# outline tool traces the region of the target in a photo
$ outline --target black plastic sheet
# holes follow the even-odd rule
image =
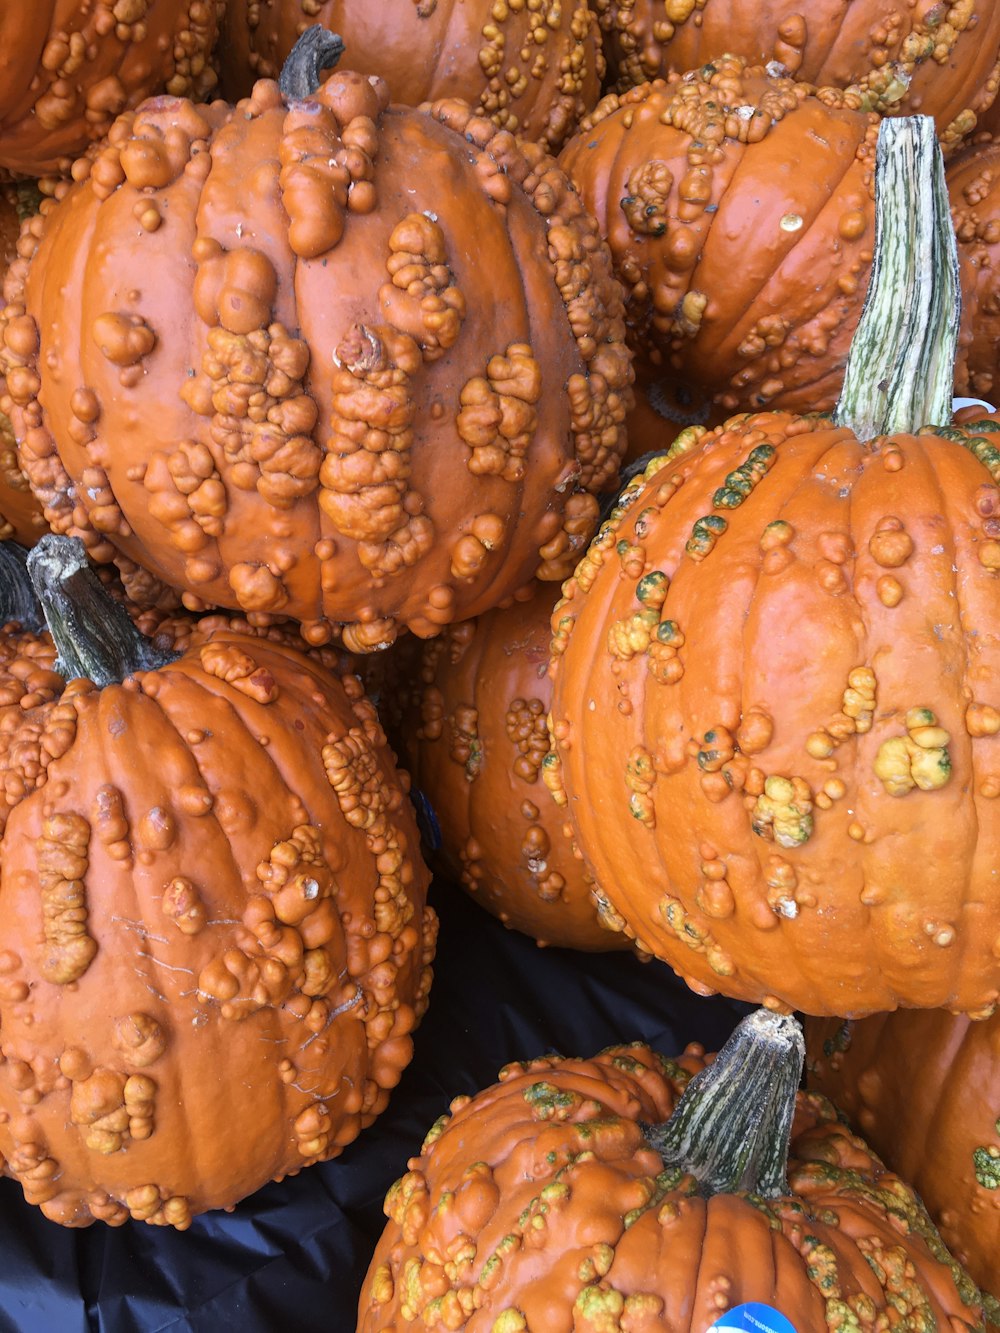
[[[18,1184],[0,1179],[0,1332],[5,1333],[215,1333],[224,1328],[245,1333],[352,1333],[361,1285],[383,1224],[383,1196],[453,1096],[492,1084],[502,1064],[551,1052],[589,1056],[611,1043],[643,1039],[666,1054],[677,1054],[691,1040],[717,1050],[747,1007],[695,996],[662,963],[641,963],[628,953],[589,955],[539,947],[525,937],[505,929],[457,890],[439,883],[431,890],[442,927],[430,1008],[416,1036],[415,1055],[385,1113],[336,1159],[262,1189],[231,1212],[203,1215],[183,1234],[134,1222],[115,1229],[99,1223],[81,1231],[59,1228],[24,1202]]]

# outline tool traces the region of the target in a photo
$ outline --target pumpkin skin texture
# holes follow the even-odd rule
[[[453,878],[505,924],[533,937],[541,944],[598,951],[628,947],[619,929],[602,925],[583,867],[564,831],[565,817],[552,800],[542,778],[542,762],[549,748],[546,720],[552,688],[547,675],[552,590],[541,584],[530,597],[448,630],[443,636],[421,646],[400,724],[391,728],[414,784],[432,808],[440,836],[440,858]]]
[[[441,0],[415,5],[412,0],[384,0],[376,5],[360,5],[347,0],[321,0],[305,9],[302,0],[229,0],[219,49],[224,90],[230,98],[249,94],[255,78],[275,78],[296,40],[309,23],[319,23],[343,37],[350,68],[386,80],[393,101],[413,106],[443,98],[460,97],[498,126],[556,151],[599,98],[604,62],[596,17],[582,0],[544,0],[543,4],[504,7],[500,14],[492,0]]]
[[[626,490],[553,611],[552,788],[563,798],[590,873],[646,951],[666,960],[696,989],[811,1013],[856,1016],[906,1005],[989,1013],[1000,994],[996,941],[1000,774],[998,542],[995,533],[1000,421],[993,417],[915,436],[897,433],[866,443],[827,420],[763,412],[679,437],[673,460],[656,459]]]
[[[796,411],[831,409],[839,391],[851,338],[860,316],[871,265],[874,230],[873,169],[878,117],[846,106],[837,93],[816,97],[814,89],[727,55],[696,75],[659,80],[602,101],[560,155],[560,161],[601,227],[626,293],[626,316],[632,349],[657,358],[663,372],[728,413],[771,406]]]
[[[381,1112],[412,1052],[411,1032],[426,1006],[436,921],[424,903],[427,875],[417,852],[417,830],[374,712],[354,677],[340,681],[288,647],[222,632],[161,670],[138,672],[120,686],[71,681],[58,700],[21,713],[21,726],[7,733],[2,760],[9,811],[3,838],[0,977],[0,1154],[30,1200],[63,1225],[136,1219],[184,1228],[196,1212],[232,1204],[265,1182],[334,1156]]]
[[[949,163],[947,177],[956,234],[966,253],[974,273],[974,287],[970,294],[975,302],[975,317],[971,325],[972,339],[966,355],[967,376],[958,386],[993,403],[1000,388],[1000,206],[1000,143],[989,141],[969,147]]]
[[[988,0],[943,6],[926,0],[902,7],[890,0],[844,2],[780,0],[764,5],[734,0],[592,0],[604,34],[609,63],[623,87],[698,67],[729,52],[761,65],[773,60],[795,79],[851,91],[858,103],[880,112],[933,115],[946,150],[965,135],[997,96],[1000,49],[1000,14]]]
[[[204,97],[217,83],[210,57],[217,36],[219,4],[214,0],[143,0],[123,5],[104,0],[41,0],[31,4],[5,4],[0,15],[0,166],[18,174],[39,176],[48,171],[66,170],[88,144],[105,137],[118,113],[163,90],[175,96]]]
[[[1000,1300],[1000,1281],[996,1257],[1000,1250],[1000,1201],[997,1194],[997,1164],[1000,1159],[1000,1135],[996,1129],[1000,1103],[997,1073],[1000,1068],[1000,1024],[995,1017],[979,1022],[933,1010],[877,1015],[862,1021],[810,1020],[806,1023],[808,1086],[832,1099],[892,1169],[909,1181],[921,1197],[951,1252],[984,1289]]]
[[[224,605],[254,617],[297,618],[311,643],[340,633],[352,652],[387,645],[402,624],[424,637],[495,604],[534,578],[559,579],[568,573],[597,521],[594,493],[612,484],[622,451],[631,371],[623,337],[621,298],[595,225],[551,159],[451,101],[424,112],[389,106],[383,82],[336,71],[314,97],[285,102],[274,83],[263,81],[237,109],[160,98],[116,122],[108,147],[45,218],[44,236],[2,318],[8,402],[24,469],[54,530],[82,537],[93,559],[131,562],[183,593],[189,610]]]
[[[703,1048],[693,1044],[674,1062],[636,1045],[608,1049],[590,1060],[549,1057],[505,1067],[497,1084],[475,1096],[454,1099],[385,1201],[388,1224],[374,1254],[359,1307],[358,1333],[404,1333],[424,1314],[425,1323],[474,1333],[563,1333],[626,1329],[652,1333],[704,1333],[724,1311],[748,1301],[767,1302],[808,1333],[852,1326],[845,1319],[868,1317],[856,1327],[875,1327],[876,1311],[928,1318],[927,1326],[957,1331],[980,1326],[975,1306],[964,1305],[949,1267],[927,1249],[928,1222],[914,1194],[837,1121],[831,1104],[815,1094],[798,1094],[790,1152],[787,1196],[764,1200],[737,1193],[701,1198],[693,1176],[667,1168],[646,1142],[640,1125],[669,1117],[691,1075],[707,1063]]]

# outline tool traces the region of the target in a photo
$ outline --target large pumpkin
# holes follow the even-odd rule
[[[220,45],[221,75],[227,97],[248,95],[256,78],[276,76],[296,40],[310,23],[319,23],[343,37],[351,69],[384,78],[393,101],[413,106],[446,97],[460,97],[501,127],[556,151],[599,97],[604,65],[597,19],[583,0],[553,0],[497,5],[494,0],[381,0],[377,3],[335,0],[227,0]]]
[[[966,377],[960,386],[991,402],[1000,397],[1000,141],[987,141],[972,145],[949,163],[947,177],[955,230],[972,267],[975,280],[970,292],[975,304],[975,316],[971,327],[972,339],[966,355]]]
[[[88,175],[48,213],[44,237],[1,321],[9,401],[26,472],[54,529],[81,536],[99,561],[122,556],[183,591],[193,610],[213,604],[304,621],[309,640],[322,641],[340,627],[351,650],[386,645],[403,623],[422,635],[489,608],[536,576],[555,580],[567,574],[597,521],[594,497],[618,472],[630,375],[618,291],[595,225],[552,160],[454,102],[439,103],[428,113],[389,106],[384,82],[337,71],[315,95],[285,96],[268,80],[236,108],[159,98],[119,120]],[[322,62],[323,50],[304,40],[288,76]]]
[[[217,82],[210,58],[218,27],[219,0],[43,0],[14,0],[0,7],[0,167],[21,174],[38,176],[49,170],[67,169],[75,156],[108,132],[116,115],[151,95],[166,90],[170,95],[202,98]]]
[[[856,1016],[901,1005],[989,1013],[1000,995],[1000,951],[997,947],[1000,763],[1000,418],[950,425],[955,273],[940,257],[951,228],[942,174],[934,197],[940,236],[905,235],[928,201],[884,153],[883,204],[898,196],[904,228],[884,227],[879,273],[855,345],[837,419],[769,412],[738,417],[709,433],[694,428],[630,486],[571,580],[554,612],[551,786],[560,790],[589,870],[645,949],[665,959],[697,988],[808,1012]],[[946,285],[924,306],[916,294],[925,271],[937,268]],[[893,139],[910,122],[886,120],[881,133]],[[897,264],[913,261],[913,287]]]
[[[950,1249],[978,1282],[1000,1301],[1000,1127],[1000,1022],[996,1017],[980,1022],[934,1010],[900,1011],[859,1021],[811,1020],[806,1023],[808,1086],[828,1096],[849,1118],[891,1168],[914,1185]]]
[[[390,694],[406,702],[398,724],[391,731],[427,811],[428,832],[452,876],[507,925],[533,936],[540,943],[589,950],[616,949],[628,944],[621,933],[603,924],[585,872],[564,830],[565,818],[546,791],[541,768],[548,749],[547,717],[552,687],[547,674],[553,591],[541,584],[531,597],[455,627],[424,646],[417,660],[398,672],[399,681]]]
[[[412,1032],[426,1003],[436,918],[424,904],[427,876],[416,849],[416,827],[374,712],[352,676],[341,681],[290,648],[226,632],[163,666],[94,592],[81,557],[66,558],[61,538],[45,537],[31,556],[65,672],[111,680],[72,679],[57,700],[0,714],[0,762],[7,805],[0,895],[0,1160],[47,1216],[66,1224],[137,1219],[185,1227],[196,1212],[230,1205],[266,1181],[338,1154],[383,1108],[412,1052]]]
[[[812,88],[726,55],[704,69],[605,98],[562,152],[560,161],[598,221],[625,289],[630,344],[654,358],[663,377],[680,382],[729,412],[773,406],[798,411],[832,409],[841,386],[851,335],[859,320],[870,269],[874,236],[873,170],[878,117],[849,107],[835,93],[821,99]]]
[[[415,1327],[462,1329],[469,1333],[703,1333],[716,1327],[787,1330],[982,1329],[980,1295],[944,1249],[916,1195],[843,1126],[825,1098],[795,1092],[804,1049],[797,1023],[758,1012],[745,1020],[712,1064],[698,1045],[671,1061],[638,1044],[608,1049],[589,1061],[552,1056],[505,1067],[496,1086],[452,1101],[385,1200],[389,1221],[372,1260],[360,1302],[358,1333],[400,1333]]]
[[[1000,77],[1000,12],[991,0],[965,0],[958,3],[917,0],[902,6],[892,0],[711,0],[592,0],[603,30],[609,62],[623,86],[704,65],[728,52],[758,63],[772,62],[796,79],[846,89],[863,105],[882,112],[924,113],[934,117],[946,148],[971,130],[977,117],[995,101]]]

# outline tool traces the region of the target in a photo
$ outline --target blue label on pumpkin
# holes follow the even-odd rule
[[[419,789],[412,789],[410,795],[415,810],[418,827],[428,848],[432,851],[438,851],[442,845],[442,837],[439,824],[433,807],[424,793]]]
[[[710,1326],[708,1333],[734,1333],[738,1330],[742,1333],[797,1333],[793,1324],[784,1316],[772,1307],[762,1303],[750,1302],[739,1306],[729,1311]]]

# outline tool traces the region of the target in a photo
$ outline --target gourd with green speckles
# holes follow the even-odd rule
[[[743,1021],[715,1059],[693,1044],[674,1062],[641,1045],[611,1048],[588,1060],[550,1056],[505,1067],[494,1087],[455,1100],[384,1201],[388,1223],[372,1259],[359,1304],[358,1333],[402,1333],[427,1328],[486,1333],[704,1333],[723,1313],[751,1300],[776,1307],[801,1333],[842,1333],[848,1329],[982,1330],[981,1294],[948,1253],[915,1194],[846,1129],[824,1097],[797,1091],[804,1048],[797,1021],[758,1010]]]
[[[1000,1323],[1000,1015],[978,1022],[940,1010],[898,1012],[855,1021],[807,1020],[807,1087],[828,1096],[887,1163],[918,1191],[949,1249],[992,1298],[991,1320]]]
[[[879,261],[836,417],[766,413],[739,416],[711,432],[695,426],[626,487],[553,611],[552,759],[545,770],[589,871],[641,948],[666,960],[699,992],[719,991],[778,1009],[853,1016],[905,1006],[989,1013],[1000,993],[1000,732],[1000,419],[978,410],[956,425],[950,416],[958,282],[944,183],[927,141],[905,150],[928,173],[908,180],[888,143],[879,147]],[[640,749],[651,757],[637,821],[630,756]],[[922,306],[908,285],[908,261],[936,273]],[[910,122],[890,119],[881,131],[899,144]],[[892,221],[894,199],[905,217],[902,231]]]

